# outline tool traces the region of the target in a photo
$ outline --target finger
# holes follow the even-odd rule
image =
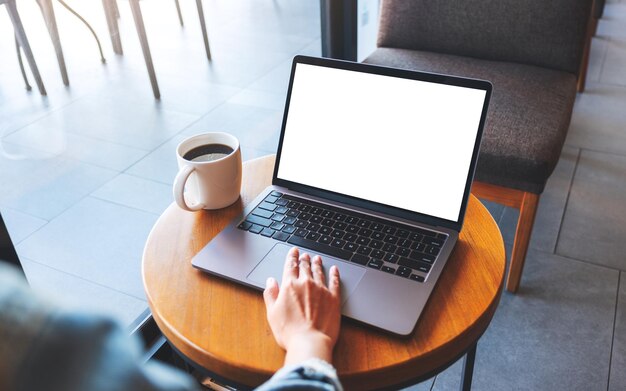
[[[340,299],[341,294],[340,289],[340,276],[338,267],[336,265],[332,265],[330,269],[329,274],[329,289],[332,295]]]
[[[273,277],[269,277],[266,282],[266,286],[263,295],[265,303],[267,309],[271,308],[274,304],[277,298],[279,291],[279,287],[277,282]]]
[[[312,259],[311,266],[312,273],[314,281],[317,283],[323,286],[325,286],[325,279],[322,262],[322,258],[318,255],[317,255]]]
[[[300,255],[299,262],[299,279],[303,280],[306,279],[312,279],[311,266],[310,262],[311,262],[309,254],[305,253],[304,253]]]
[[[299,249],[296,247],[292,247],[287,254],[284,266],[282,282],[283,284],[292,279],[297,279],[299,271],[298,265]]]

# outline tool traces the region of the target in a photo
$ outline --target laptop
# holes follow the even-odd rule
[[[272,183],[237,217],[192,259],[192,265],[201,270],[261,290],[270,276],[280,281],[287,251],[294,246],[312,255],[320,254],[327,274],[331,265],[338,265],[341,277],[342,312],[344,316],[394,334],[406,336],[412,333],[458,239],[468,200],[492,87],[485,81],[320,58],[296,56],[293,61]]]

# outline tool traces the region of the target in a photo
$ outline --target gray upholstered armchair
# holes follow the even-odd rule
[[[569,125],[577,88],[577,81],[591,9],[592,0],[462,0],[383,0],[377,50],[365,62],[389,66],[485,79],[493,82],[493,92],[482,143],[473,191],[477,196],[520,209],[507,286],[508,291],[516,292],[519,284],[540,195],[559,158]]]

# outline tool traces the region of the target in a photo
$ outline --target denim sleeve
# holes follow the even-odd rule
[[[343,391],[342,386],[338,379],[335,369],[329,364],[322,360],[316,359],[309,359],[299,364],[285,367],[280,370],[268,381],[255,390],[258,391],[296,391],[300,390],[323,391]]]

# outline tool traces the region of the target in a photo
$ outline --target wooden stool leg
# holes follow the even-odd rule
[[[103,6],[112,44],[113,49],[115,54],[123,54],[123,51],[119,31],[116,14],[115,14],[117,7],[115,0],[102,0]]]
[[[506,288],[510,292],[515,293],[519,286],[524,265],[534,222],[539,199],[539,194],[525,192],[523,197],[515,236]]]
[[[7,10],[15,31],[15,35],[25,55],[30,67],[41,95],[47,95],[47,93],[40,74],[37,67],[34,57],[23,27],[21,20],[17,11],[15,0],[10,0],[6,2]]]
[[[54,11],[51,0],[38,0],[38,3],[41,9],[47,28],[55,50],[61,74],[64,85],[69,86],[69,80],[61,44]]]
[[[160,99],[160,93],[156,77],[148,42],[144,24],[138,0],[130,0],[131,9],[137,30],[147,68],[155,99]]]
[[[211,61],[211,55],[208,38],[207,30],[205,20],[202,3],[202,0],[196,0],[199,17],[202,30],[204,43],[207,56],[208,60]]]

